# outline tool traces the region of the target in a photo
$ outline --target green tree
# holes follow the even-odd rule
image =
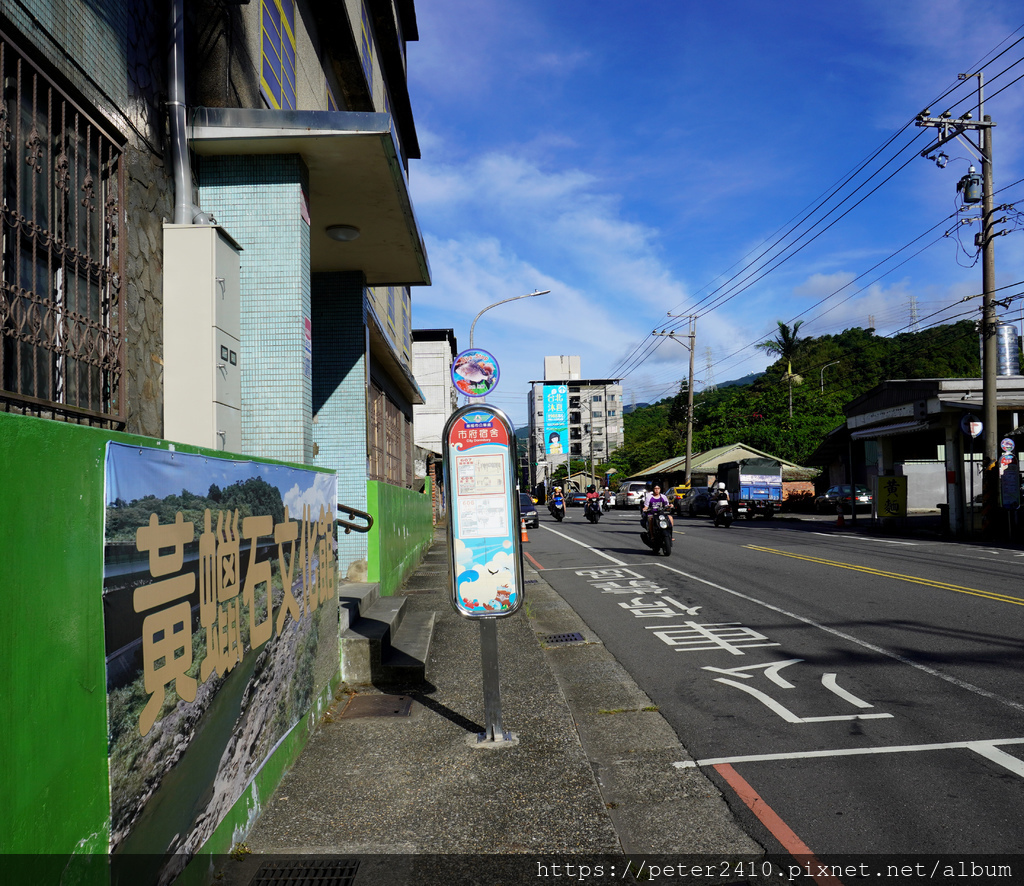
[[[790,419],[793,415],[792,391],[794,384],[800,385],[804,379],[792,372],[792,361],[797,352],[800,342],[797,333],[803,322],[799,320],[793,324],[792,329],[785,323],[777,320],[779,330],[775,338],[760,343],[755,347],[775,356],[786,363],[787,369],[782,379],[788,383],[789,389],[789,407]]]

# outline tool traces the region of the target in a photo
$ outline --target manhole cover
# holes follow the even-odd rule
[[[410,716],[412,700],[411,696],[398,695],[368,694],[353,696],[340,716],[344,718],[377,717],[401,717]]]
[[[571,633],[565,633],[546,635],[540,637],[541,642],[547,645],[554,645],[585,641],[583,635],[577,632]]]
[[[280,861],[269,862],[261,866],[250,882],[250,886],[270,886],[270,884],[303,884],[303,886],[352,886],[360,863],[356,860],[348,859],[324,859],[322,860]]]

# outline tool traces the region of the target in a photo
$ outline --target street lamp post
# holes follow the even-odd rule
[[[474,331],[476,323],[482,314],[491,309],[500,305],[519,299],[533,297],[549,293],[550,290],[537,291],[505,299],[487,306],[478,313],[471,324],[469,340],[470,349],[474,346]]]
[[[480,623],[481,655],[483,665],[485,705],[487,712],[487,727],[492,739],[496,738],[495,727],[501,732],[500,682],[498,667],[498,644],[496,622],[496,618],[481,618]],[[474,334],[475,326],[481,315],[490,309],[514,300],[546,294],[551,290],[543,290],[505,299],[487,306],[478,313],[471,324],[469,339],[470,348],[474,348]],[[517,487],[518,485],[518,463],[517,465]],[[517,463],[518,461],[518,441],[517,443]]]
[[[836,365],[842,361],[837,360],[832,362],[828,363],[821,367],[820,377],[821,389],[822,394],[824,389],[824,385],[823,378],[825,369],[833,365]]]

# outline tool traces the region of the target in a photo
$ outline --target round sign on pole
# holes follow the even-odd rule
[[[984,426],[980,419],[976,415],[969,413],[965,413],[961,420],[961,429],[964,434],[976,439],[983,432]]]
[[[460,352],[452,363],[451,376],[454,386],[463,394],[470,397],[481,397],[493,392],[499,380],[500,370],[497,361],[489,352],[475,348]]]

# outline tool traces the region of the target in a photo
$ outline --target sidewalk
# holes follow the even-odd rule
[[[479,625],[456,614],[449,603],[446,542],[440,530],[422,563],[403,589],[414,608],[436,611],[437,623],[427,670],[430,686],[403,696],[368,693],[341,696],[244,841],[251,855],[223,860],[220,883],[243,885],[268,882],[417,884],[436,881],[449,884],[536,882],[540,861],[563,865],[601,858],[622,870],[625,855],[760,856],[763,850],[740,830],[717,788],[695,768],[680,770],[671,764],[691,758],[651,702],[574,611],[528,565],[524,610],[498,622],[502,721],[514,739],[500,747],[481,747],[476,740],[484,725]],[[334,866],[347,878],[302,880],[267,874],[271,865],[308,869],[315,863]],[[358,716],[360,706],[381,702],[373,716]],[[582,634],[582,641],[563,642],[555,635]]]

